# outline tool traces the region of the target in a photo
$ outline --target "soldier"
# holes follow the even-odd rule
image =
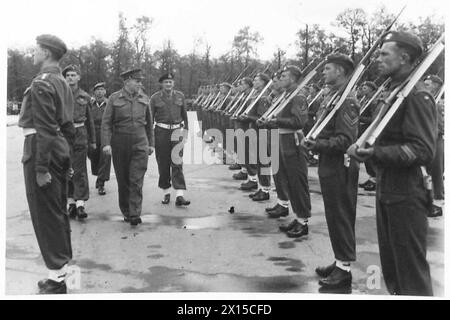
[[[75,100],[73,120],[75,129],[75,138],[72,150],[72,156],[73,178],[69,181],[68,202],[69,207],[68,210],[70,218],[75,219],[77,216],[81,221],[88,216],[85,210],[85,203],[89,198],[89,187],[86,160],[87,162],[88,143],[91,150],[96,150],[95,135],[95,130],[92,116],[90,110],[90,96],[83,90],[79,88],[80,72],[76,66],[70,65],[62,70],[62,75],[64,76],[72,91]]]
[[[97,176],[96,185],[99,195],[104,195],[106,194],[104,186],[105,182],[110,180],[111,156],[110,156],[101,151],[101,125],[103,114],[107,104],[108,100],[106,96],[105,82],[99,82],[94,87],[94,96],[91,101],[91,112],[95,127],[96,149],[92,150],[92,148],[88,154],[91,162],[91,170],[93,175]]]
[[[335,261],[331,266],[316,268],[316,272],[322,279],[318,282],[321,286],[320,292],[329,292],[350,293],[352,280],[350,263],[356,260],[355,225],[359,166],[357,162],[346,155],[346,151],[350,145],[356,141],[358,131],[359,105],[355,96],[348,96],[334,117],[326,126],[315,140],[306,141],[306,147],[315,152],[319,153],[319,163],[318,172],[325,210],[325,214]],[[327,56],[323,72],[324,82],[332,87],[329,98],[324,100],[319,108],[317,118],[320,119],[322,113],[327,111],[326,108],[329,101],[346,83],[354,68],[354,63],[348,56],[341,54],[331,54]]]
[[[72,252],[70,232],[70,223],[66,212],[67,198],[67,174],[70,167],[70,149],[68,141],[72,142],[74,133],[73,124],[73,108],[74,102],[71,90],[61,75],[61,70],[58,63],[67,50],[63,41],[52,35],[41,35],[36,38],[37,43],[34,53],[34,65],[40,65],[40,72],[33,80],[30,86],[25,92],[18,124],[22,128],[25,137],[22,161],[24,170],[26,192],[28,204],[33,225],[40,250],[46,266],[49,271],[48,279],[39,281],[38,286],[41,294],[67,293],[65,278],[67,271],[67,266],[72,257]]]
[[[390,294],[427,296],[433,294],[429,266],[426,259],[428,226],[427,215],[431,207],[432,199],[425,185],[421,166],[429,165],[433,161],[436,139],[436,109],[434,100],[430,93],[422,89],[415,89],[406,98],[394,116],[386,126],[373,147],[356,149],[356,155],[362,160],[372,158],[377,168],[377,191],[376,195],[377,227],[381,266],[386,286]],[[404,81],[412,71],[417,60],[423,52],[422,42],[417,36],[406,32],[391,32],[385,38],[378,58],[380,75],[390,76],[392,80],[388,89],[388,93]]]
[[[432,177],[434,198],[433,203],[432,210],[429,215],[429,217],[435,217],[442,216],[442,209],[444,205],[444,185],[443,181],[444,165],[444,103],[442,99],[440,101],[436,101],[437,111],[437,121],[438,125],[437,127],[438,131],[436,145],[436,151],[435,156],[429,170]],[[441,78],[435,75],[429,75],[424,82],[425,86],[435,98],[438,94],[438,92],[444,84]]]
[[[289,238],[297,238],[308,235],[308,220],[311,216],[311,206],[308,182],[308,172],[305,149],[299,144],[303,137],[301,130],[307,122],[308,118],[308,105],[305,94],[300,93],[294,97],[290,101],[277,117],[271,119],[267,122],[268,128],[278,128],[279,132],[279,168],[274,177],[278,188],[287,182],[287,188],[290,202],[296,218],[289,223],[280,225],[280,231],[285,232]],[[295,66],[287,66],[281,75],[281,83],[286,91],[286,96],[289,96],[298,87],[298,83],[302,75],[300,69]],[[268,211],[268,218],[278,218],[288,216],[288,211],[287,207],[281,205],[276,209]]]
[[[141,69],[131,69],[120,75],[124,82],[123,88],[110,96],[103,115],[101,128],[102,132],[102,151],[112,157],[113,164],[117,179],[119,195],[119,206],[125,222],[129,222],[131,226],[135,226],[143,222],[140,217],[142,209],[142,191],[145,174],[147,170],[148,158],[154,151],[153,126],[149,98],[141,89],[143,76]]]
[[[358,185],[366,191],[376,191],[376,172],[371,160],[367,160],[365,164],[366,171],[370,178],[365,182]],[[365,109],[364,113],[360,115],[359,136],[368,128],[371,123],[374,116],[376,105],[375,101]],[[361,86],[361,90],[362,98],[360,102],[361,107],[368,103],[378,89],[377,85],[373,82],[369,81],[365,81]]]
[[[241,184],[241,190],[250,190],[256,187],[257,191],[248,196],[254,201],[262,201],[269,200],[270,196],[269,194],[271,182],[270,179],[271,179],[270,175],[260,173],[262,168],[270,169],[270,164],[265,164],[261,163],[260,154],[259,150],[262,142],[266,144],[270,141],[267,133],[264,142],[262,138],[261,134],[256,125],[256,121],[266,112],[270,105],[270,98],[266,92],[256,103],[256,105],[251,109],[247,115],[241,115],[238,119],[243,122],[247,122],[249,130],[256,130],[257,146],[255,149],[256,155],[256,163],[252,163],[250,153],[246,160],[246,166],[248,178],[248,181]],[[270,80],[270,77],[265,74],[261,73],[256,75],[252,86],[255,88],[255,92],[254,96],[257,97]],[[270,151],[270,148],[265,149]],[[254,99],[250,101],[253,103]]]
[[[187,206],[191,201],[185,200],[183,192],[186,188],[185,180],[183,172],[182,156],[183,152],[181,148],[179,161],[174,162],[171,155],[173,148],[181,141],[172,141],[172,135],[175,130],[182,130],[185,139],[187,137],[188,127],[188,121],[185,103],[185,99],[183,93],[174,89],[174,75],[168,72],[159,78],[159,83],[163,86],[161,90],[152,95],[150,100],[151,108],[155,123],[155,150],[159,173],[159,180],[158,185],[163,191],[164,196],[162,203],[167,205],[170,201],[170,193],[171,181],[176,192],[176,206]]]

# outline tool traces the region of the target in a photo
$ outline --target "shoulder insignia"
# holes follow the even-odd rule
[[[344,122],[350,127],[352,127],[358,124],[359,120],[359,114],[357,106],[353,103],[352,103],[348,106],[350,107],[345,108],[344,112],[343,117]]]

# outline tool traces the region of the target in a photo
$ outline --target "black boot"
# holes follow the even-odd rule
[[[232,164],[231,164],[228,169],[231,170],[239,170],[241,169],[241,165],[240,165],[236,163]]]
[[[191,201],[185,200],[183,196],[178,196],[176,199],[176,206],[187,206],[191,203],[189,202]]]
[[[270,199],[270,195],[269,192],[265,192],[261,190],[260,190],[261,192],[257,191],[259,192],[253,197],[252,198],[253,201],[265,201]]]
[[[371,181],[368,181],[363,188],[366,191],[376,191],[376,183]]]
[[[66,294],[67,292],[67,287],[65,281],[58,282],[50,279],[43,279],[45,280],[41,280],[38,282],[39,292],[41,294]]]
[[[443,212],[441,207],[434,205],[432,205],[432,209],[430,213],[429,212],[428,217],[433,218],[438,217],[443,215]]]
[[[242,183],[240,186],[240,190],[246,191],[255,190],[258,188],[258,183],[255,181],[249,181]]]
[[[130,224],[132,226],[137,226],[137,225],[142,223],[142,222],[141,218],[137,216],[134,216],[129,218]]]
[[[162,204],[168,204],[170,201],[170,194],[165,194],[163,200],[162,199]]]
[[[84,207],[82,206],[78,207],[77,208],[77,213],[78,219],[82,220],[87,218],[88,216],[88,215],[85,211]]]
[[[308,226],[305,222],[305,224],[298,223],[292,228],[286,232],[287,236],[290,238],[298,238],[303,236],[308,235],[309,231],[308,230]]]
[[[247,173],[245,173],[241,171],[235,174],[233,174],[232,178],[235,180],[246,180],[248,177]]]
[[[277,204],[274,210],[269,212],[268,213],[268,217],[271,218],[275,219],[276,218],[285,217],[289,215],[289,209],[278,204]]]
[[[351,293],[352,276],[351,272],[342,269],[338,267],[335,267],[328,277],[319,280],[319,285],[322,287],[320,292],[329,293],[327,292],[340,293]]]
[[[336,267],[336,262],[331,263],[333,264],[327,266],[321,267],[317,267],[315,270],[316,274],[320,276],[321,278],[325,278],[329,276]]]
[[[299,224],[300,224],[296,218],[289,223],[285,224],[281,224],[279,227],[279,230],[283,232],[287,232],[294,228],[295,227]]]
[[[70,204],[68,210],[68,214],[70,219],[76,219],[77,215],[77,209],[75,204]]]
[[[105,195],[106,193],[104,186],[99,186],[98,189],[98,194],[101,195]]]

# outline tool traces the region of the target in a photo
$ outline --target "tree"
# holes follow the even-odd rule
[[[352,59],[355,60],[355,56],[357,49],[357,44],[362,38],[364,24],[366,23],[367,19],[366,14],[364,10],[359,8],[354,9],[347,9],[342,12],[338,15],[336,19],[338,24],[339,25],[344,28],[349,35],[350,36],[351,54]]]
[[[245,26],[245,27],[239,30],[233,41],[233,48],[236,53],[238,60],[240,61],[244,58],[244,66],[247,66],[249,63],[251,58],[257,56],[257,46],[263,39],[261,35],[257,32],[251,32],[249,26]]]

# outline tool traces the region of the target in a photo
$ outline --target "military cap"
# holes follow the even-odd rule
[[[62,56],[67,52],[67,48],[65,43],[59,38],[53,35],[48,34],[44,34],[37,37],[36,36],[36,41],[38,44],[47,48],[56,54]]]
[[[344,54],[338,53],[332,53],[334,54],[329,54],[326,58],[326,63],[333,63],[342,66],[347,72],[352,71],[353,71],[355,67],[354,63],[350,57]]]
[[[378,87],[374,82],[370,81],[366,81],[362,83],[361,87],[366,86],[373,89],[373,90],[377,90],[378,88]]]
[[[100,82],[96,84],[95,84],[93,88],[94,90],[94,91],[100,88],[104,88],[105,90],[105,82]]]
[[[423,50],[423,46],[422,42],[419,37],[409,32],[399,31],[390,31],[383,40],[383,43],[390,42],[395,42],[400,43],[411,48],[412,49],[420,56],[422,54]]]
[[[444,82],[443,81],[439,76],[435,75],[429,75],[423,80],[429,80],[440,85],[443,85]]]
[[[226,87],[230,89],[232,86],[231,84],[227,82],[224,82],[219,85],[222,86]]]
[[[166,73],[162,75],[159,79],[159,81],[160,83],[164,81],[165,80],[174,80],[174,76],[173,74],[169,72],[170,73]]]
[[[261,73],[259,73],[255,76],[258,77],[262,80],[267,84],[270,80],[270,78],[267,74]]]
[[[241,79],[242,84],[243,83],[247,83],[246,84],[251,87],[253,86],[253,82],[251,78],[249,77],[245,77]]]
[[[78,67],[75,65],[69,65],[65,67],[62,72],[63,77],[66,77],[67,72],[75,72],[79,75],[80,75],[80,71]]]
[[[288,71],[297,79],[298,79],[302,76],[301,69],[298,67],[294,65],[288,65],[282,70],[283,72]]]
[[[138,68],[133,68],[121,73],[120,76],[123,80],[126,80],[131,78],[134,79],[140,80],[144,79],[144,78],[142,74],[142,69]]]

